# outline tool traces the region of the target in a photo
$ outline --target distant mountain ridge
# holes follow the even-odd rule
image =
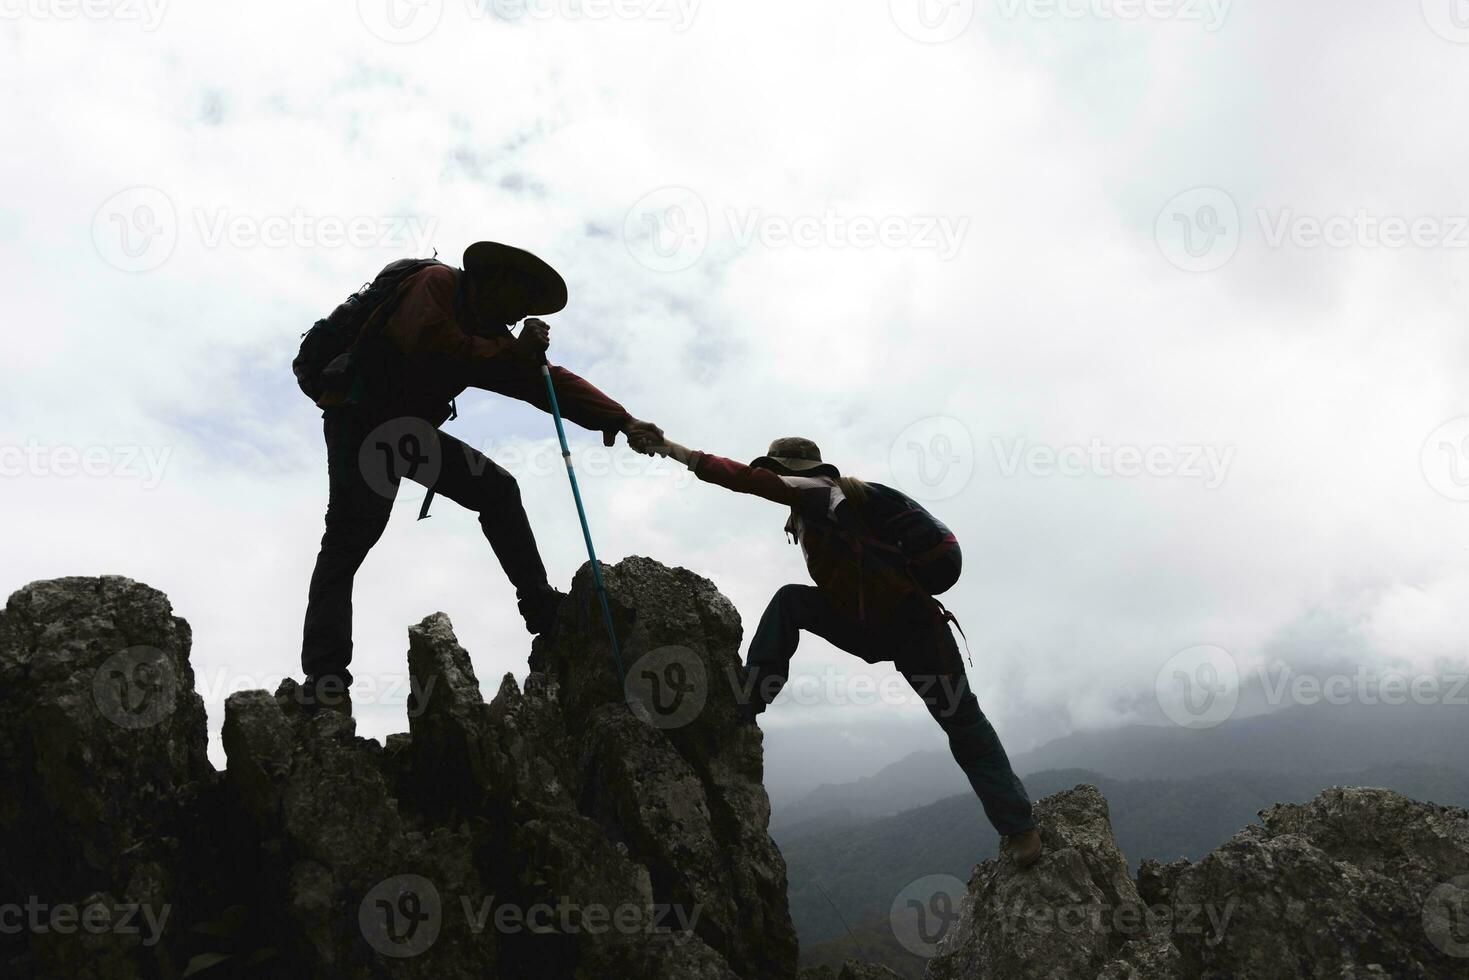
[[[1351,772],[1398,765],[1443,767],[1469,773],[1469,757],[1461,748],[1469,742],[1469,712],[1457,705],[1338,705],[1295,706],[1264,715],[1232,720],[1212,729],[1197,731],[1174,726],[1132,726],[1101,732],[1077,732],[1012,758],[1016,771],[1023,776],[1048,770],[1081,769],[1119,779],[1188,779],[1213,772],[1250,771],[1266,773]],[[819,786],[796,802],[776,808],[771,828],[787,836],[801,828],[872,820],[968,791],[963,775],[946,751],[917,752],[861,780]]]
[[[826,823],[774,834],[787,862],[790,906],[805,958],[815,944],[845,936],[845,927],[832,908],[834,904],[848,925],[885,920],[894,896],[909,882],[929,874],[948,874],[966,881],[974,864],[997,853],[998,839],[972,794],[967,792],[894,815],[845,825]],[[1026,784],[1035,800],[1081,783],[1096,785],[1109,800],[1113,833],[1134,868],[1144,859],[1198,859],[1226,841],[1261,810],[1277,802],[1305,802],[1331,786],[1373,786],[1441,805],[1469,806],[1469,772],[1440,766],[1387,766],[1349,773],[1215,773],[1188,780],[1121,780],[1083,770],[1053,770],[1030,775]]]

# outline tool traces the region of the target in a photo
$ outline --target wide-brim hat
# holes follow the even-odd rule
[[[507,269],[517,273],[525,280],[531,291],[529,315],[540,316],[553,314],[564,309],[568,301],[567,285],[561,275],[548,263],[528,251],[494,242],[482,241],[473,244],[466,249],[463,259],[463,268],[468,275],[475,278],[496,270]]]
[[[771,443],[766,455],[759,457],[751,462],[752,467],[763,468],[792,475],[825,475],[836,478],[841,476],[837,467],[822,460],[819,448],[813,441],[800,437],[785,437],[777,439]]]

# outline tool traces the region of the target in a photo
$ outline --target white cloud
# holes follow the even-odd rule
[[[6,144],[0,242],[13,318],[0,371],[0,444],[173,447],[164,481],[151,492],[119,479],[6,478],[0,486],[10,519],[0,571],[12,588],[41,576],[114,571],[163,587],[195,627],[200,671],[247,677],[295,672],[300,619],[326,491],[317,418],[288,375],[297,334],[402,248],[209,247],[199,221],[416,217],[446,259],[482,235],[520,243],[556,259],[572,284],[573,305],[558,319],[554,355],[684,441],[743,459],[777,435],[806,432],[851,470],[884,480],[892,441],[915,419],[950,414],[975,437],[974,481],[935,508],[964,540],[969,570],[951,598],[974,643],[981,701],[1016,743],[1132,718],[1159,665],[1180,648],[1217,642],[1250,661],[1324,602],[1369,625],[1369,657],[1462,658],[1465,512],[1423,480],[1419,449],[1440,422],[1465,414],[1464,251],[1268,248],[1255,212],[1289,207],[1321,218],[1367,210],[1407,218],[1469,214],[1458,166],[1469,138],[1452,125],[1469,64],[1410,8],[1234,7],[1213,34],[1185,23],[1004,20],[986,6],[965,35],[945,45],[916,44],[894,27],[885,5],[700,3],[683,33],[662,21],[561,16],[505,24],[451,0],[437,29],[418,44],[386,45],[366,30],[351,6],[167,7],[155,32],[122,22],[13,18],[0,27]],[[488,689],[505,670],[523,674],[527,644],[500,573],[473,520],[445,501],[420,525],[408,493],[358,582],[358,668],[401,673],[406,625],[439,608],[451,613]],[[707,573],[737,602],[750,629],[773,588],[804,575],[773,506],[655,477],[584,479],[601,555],[648,554]],[[1211,445],[1236,451],[1227,479],[1214,491],[1186,479],[1002,476],[992,438],[1055,445]],[[779,220],[940,216],[969,223],[954,259],[920,248],[738,245],[728,215]],[[1152,236],[1160,207],[1198,185],[1225,188],[1243,214],[1239,255],[1215,273],[1185,274],[1164,261]],[[138,185],[160,189],[178,214],[176,248],[156,270],[127,274],[107,265],[93,239],[93,215],[115,193]],[[631,206],[666,185],[693,189],[711,215],[703,258],[683,272],[646,269],[620,238]],[[526,478],[525,495],[555,580],[566,581],[583,556],[562,474]],[[476,444],[551,437],[546,418],[492,396],[468,397],[454,432]],[[802,664],[868,668],[811,642]],[[381,710],[363,728],[375,735],[403,726]]]

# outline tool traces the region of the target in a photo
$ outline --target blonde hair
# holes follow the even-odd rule
[[[867,504],[868,494],[867,485],[861,479],[851,476],[842,476],[837,479],[837,483],[844,497],[852,501],[859,507]]]

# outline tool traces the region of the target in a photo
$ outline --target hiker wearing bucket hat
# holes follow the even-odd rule
[[[537,318],[563,310],[568,298],[566,283],[553,267],[528,251],[493,242],[477,242],[465,250],[462,271],[435,260],[403,260],[387,266],[378,277],[309,333],[295,365],[300,386],[322,407],[328,459],[329,496],[324,535],[311,581],[303,634],[304,697],[310,705],[350,710],[352,594],[354,575],[385,529],[399,484],[404,476],[477,513],[481,528],[517,594],[519,610],[531,634],[547,630],[563,595],[551,587],[514,478],[506,470],[438,427],[457,414],[454,401],[470,386],[497,392],[551,411],[550,395],[542,373],[551,327]],[[612,398],[564,367],[548,367],[561,410],[571,421],[602,434],[609,447],[620,432],[639,445],[662,435],[655,425],[637,420]],[[336,351],[311,349],[313,335],[334,326],[348,337],[344,350],[318,371],[312,368]],[[509,328],[523,319],[526,323],[517,337]]]
[[[783,687],[803,629],[872,664],[892,660],[948,737],[951,750],[1014,860],[1023,867],[1038,859],[1042,848],[1025,788],[1012,769],[1005,750],[970,689],[958,647],[948,625],[952,617],[934,597],[956,584],[961,564],[958,542],[950,530],[912,499],[894,489],[841,474],[809,438],[790,437],[774,440],[766,453],[747,465],[665,441],[642,449],[683,462],[700,480],[787,506],[786,532],[800,545],[815,585],[791,584],[778,589],[762,616],[749,647],[743,689],[738,693],[743,719],[751,724]]]

